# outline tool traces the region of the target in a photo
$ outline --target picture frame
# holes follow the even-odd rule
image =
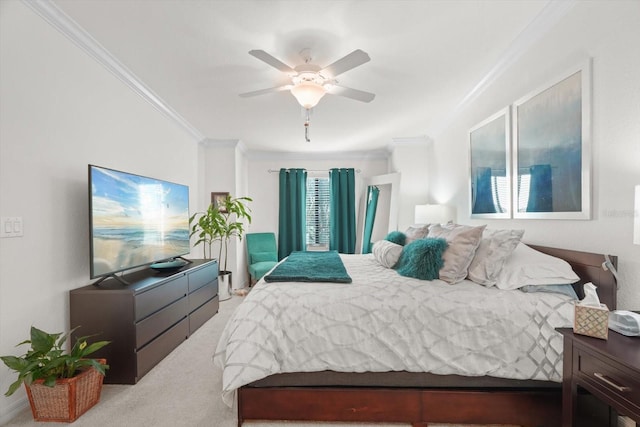
[[[512,182],[513,218],[591,220],[591,63],[587,61],[566,72],[542,88],[534,91],[515,102],[513,106],[513,166],[514,170]]]
[[[469,134],[470,174],[470,198],[469,202],[471,218],[511,218],[512,213],[511,168],[511,111],[510,107],[505,107],[470,129]]]
[[[227,197],[231,193],[227,192],[212,192],[211,195],[211,202],[214,207],[218,208],[219,212],[224,213],[228,213],[225,207],[224,208],[225,204],[224,202]]]

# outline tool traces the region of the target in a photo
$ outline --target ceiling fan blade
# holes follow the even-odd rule
[[[340,59],[331,64],[319,72],[322,74],[327,73],[332,77],[336,77],[336,76],[356,67],[370,61],[369,55],[365,52],[359,49],[357,49]]]
[[[282,62],[268,53],[262,50],[250,50],[249,54],[279,70],[286,73],[297,73],[293,68]]]
[[[253,91],[239,94],[240,97],[251,97],[265,94],[270,93],[282,91],[290,89],[291,85],[285,85],[283,86],[270,88]]]
[[[375,98],[375,94],[368,92],[346,87],[334,85],[328,92],[328,93],[349,98],[363,102],[371,102]]]

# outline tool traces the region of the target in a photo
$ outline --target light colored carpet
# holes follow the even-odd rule
[[[213,365],[212,356],[224,325],[237,305],[242,301],[241,297],[235,296],[221,303],[219,313],[211,319],[153,369],[135,385],[104,385],[100,402],[74,422],[72,426],[85,427],[107,426],[164,427],[188,426],[193,427],[237,427],[237,419],[235,411],[225,405],[220,398],[221,382],[221,371]],[[370,424],[341,423],[244,422],[246,427],[276,427],[285,425],[289,427],[308,427],[331,426],[362,427]],[[34,422],[30,409],[26,408],[5,426],[16,426],[43,427],[49,425],[61,426],[60,423]],[[399,426],[404,424],[375,424],[376,427]]]

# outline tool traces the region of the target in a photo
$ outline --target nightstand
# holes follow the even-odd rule
[[[636,423],[640,423],[640,337],[627,337],[611,330],[609,331],[608,340],[604,340],[576,334],[569,328],[557,329],[564,337],[563,378],[563,412],[562,427],[574,427],[576,419],[578,387],[582,387],[594,396],[620,413],[633,419]]]

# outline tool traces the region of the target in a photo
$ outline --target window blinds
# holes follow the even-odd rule
[[[307,233],[306,241],[309,249],[317,249],[328,248],[329,242],[329,234],[330,230],[329,225],[330,217],[329,213],[330,205],[330,189],[328,177],[309,177],[307,180],[307,198],[306,202],[307,222]]]

